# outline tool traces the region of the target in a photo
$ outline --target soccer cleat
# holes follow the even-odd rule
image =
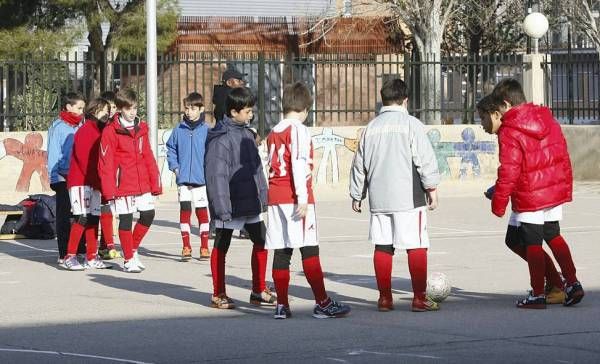
[[[139,255],[137,251],[134,251],[133,256],[133,261],[134,259],[137,265],[141,270],[145,270],[146,268],[144,264],[140,261]]]
[[[392,297],[388,297],[381,295],[378,301],[378,310],[381,312],[387,312],[393,310],[394,310],[393,300]]]
[[[320,319],[331,318],[336,318],[343,317],[348,314],[351,310],[350,306],[340,303],[332,299],[329,299],[329,304],[323,308],[319,304],[315,305],[313,312],[313,317]]]
[[[562,289],[555,287],[551,287],[550,289],[546,291],[546,303],[549,304],[564,304],[566,299],[566,294]]]
[[[184,262],[191,260],[192,256],[192,249],[189,247],[184,247],[182,250],[181,257],[181,261]]]
[[[97,257],[93,258],[95,259],[90,260],[86,260],[86,269],[105,269],[109,268],[102,260]]]
[[[281,304],[277,304],[276,307],[274,317],[276,319],[286,319],[291,317],[292,315],[290,308],[286,306]]]
[[[231,309],[235,308],[235,305],[233,300],[228,297],[224,293],[217,296],[212,296],[211,299],[211,305],[213,308],[222,309]]]
[[[63,265],[64,268],[68,270],[75,271],[81,271],[85,269],[79,262],[76,256],[69,256],[65,258]]]
[[[200,260],[206,260],[210,259],[211,256],[210,251],[208,248],[201,248],[200,251]]]
[[[438,311],[440,308],[439,304],[432,300],[428,297],[423,298],[425,299],[416,298],[417,297],[413,298],[411,310],[415,312]]]
[[[256,305],[270,306],[274,306],[276,302],[276,297],[267,287],[266,289],[259,293],[254,293],[253,291],[250,295],[250,303]]]
[[[546,298],[544,295],[534,296],[530,293],[527,297],[519,301],[517,301],[516,305],[518,308],[531,309],[545,309],[546,307]]]
[[[128,273],[139,273],[142,271],[141,269],[136,263],[135,259],[130,259],[129,261],[125,261],[123,267],[123,271],[127,272]]]
[[[580,302],[584,296],[584,291],[580,283],[580,282],[577,281],[572,284],[567,286],[565,291],[566,295],[566,298],[564,304],[566,306],[571,306],[576,304]]]

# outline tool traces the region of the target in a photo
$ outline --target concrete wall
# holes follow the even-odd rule
[[[460,186],[472,183],[490,183],[494,180],[498,163],[497,136],[487,135],[479,125],[441,125],[427,127],[427,132],[436,153],[440,170],[445,182],[460,182]],[[20,133],[0,133],[0,203],[16,203],[32,193],[49,192],[46,167],[46,132],[24,132]],[[312,128],[315,152],[314,169],[314,181],[318,196],[327,199],[346,197],[348,190],[348,175],[354,152],[363,127]],[[564,126],[564,130],[574,167],[575,180],[600,180],[600,126]],[[159,158],[158,162],[162,180],[165,190],[175,190],[175,180],[167,165],[164,157],[166,153],[165,143],[169,136],[170,131],[160,130],[159,135]]]

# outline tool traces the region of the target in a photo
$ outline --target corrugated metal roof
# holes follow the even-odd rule
[[[335,13],[336,9],[336,0],[226,0],[179,0],[179,4],[181,11],[181,16],[222,16],[233,17],[237,16],[258,17],[280,17],[289,16],[296,17],[329,15]]]

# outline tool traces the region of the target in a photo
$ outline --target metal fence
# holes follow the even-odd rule
[[[521,55],[483,56],[472,58],[461,56],[446,56],[441,59],[420,60],[410,55],[318,55],[300,59],[259,54],[217,54],[201,52],[188,52],[161,56],[158,60],[158,106],[160,127],[170,127],[181,118],[181,101],[189,92],[196,91],[204,95],[208,116],[212,115],[212,96],[215,85],[221,84],[221,75],[226,68],[234,68],[247,75],[248,85],[258,96],[256,125],[263,134],[281,118],[281,97],[283,85],[298,80],[304,82],[312,89],[315,99],[308,123],[315,126],[363,125],[375,116],[381,105],[379,90],[386,79],[394,77],[404,78],[410,88],[409,111],[426,122],[432,119],[446,123],[476,123],[475,103],[501,79],[507,77],[522,79],[523,60]],[[0,61],[0,121],[5,131],[46,129],[58,113],[60,94],[74,89],[89,98],[103,91],[127,87],[133,88],[140,96],[140,115],[145,115],[145,59],[141,57],[96,56],[92,53],[72,53],[52,57],[34,56],[18,60]],[[546,64],[548,101],[560,122],[579,123],[596,123],[600,121],[599,98],[599,65],[597,56],[567,57],[556,55]],[[428,85],[436,85],[436,91],[433,102],[420,92]]]

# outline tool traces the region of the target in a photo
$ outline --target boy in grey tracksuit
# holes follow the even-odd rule
[[[379,311],[388,311],[393,309],[393,301],[391,291],[392,258],[396,247],[407,251],[414,296],[412,304],[412,311],[431,311],[438,310],[439,306],[425,296],[427,273],[427,249],[429,245],[429,239],[426,227],[427,220],[426,209],[434,210],[437,206],[437,195],[436,188],[440,180],[435,154],[421,122],[407,113],[408,94],[406,85],[401,79],[395,79],[384,83],[381,90],[382,101],[384,106],[378,116],[368,124],[363,133],[356,152],[350,174],[350,195],[353,199],[352,206],[354,211],[361,212],[361,203],[368,193],[371,214],[369,238],[375,246],[374,263],[377,282],[380,295],[378,305]]]

